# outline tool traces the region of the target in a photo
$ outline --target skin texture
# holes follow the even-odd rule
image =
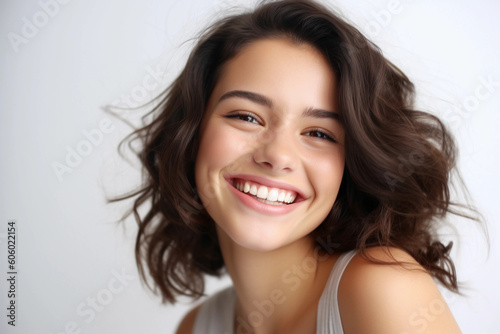
[[[195,169],[196,181],[200,196],[208,212],[215,221],[224,260],[238,294],[236,313],[244,319],[255,309],[253,301],[267,300],[274,289],[282,289],[286,281],[292,281],[294,275],[286,273],[294,268],[300,268],[306,259],[312,258],[314,274],[299,272],[299,284],[288,283],[293,290],[286,296],[287,301],[278,307],[256,330],[264,332],[289,331],[305,326],[306,333],[315,327],[316,305],[333,263],[334,256],[318,264],[314,254],[314,241],[308,236],[324,219],[334,203],[342,178],[344,167],[343,125],[336,118],[303,116],[309,110],[323,110],[332,114],[337,113],[336,77],[323,56],[308,44],[296,44],[284,39],[269,39],[254,42],[244,47],[237,56],[226,63],[210,99],[200,131],[200,145]],[[245,174],[263,177],[268,181],[276,181],[294,187],[303,194],[302,200],[290,213],[274,215],[263,213],[247,206],[230,191],[231,184],[224,178],[229,174]],[[264,97],[257,101],[241,96],[221,98],[234,90],[249,92]],[[237,114],[243,114],[238,118],[227,118]]]
[[[367,250],[368,255],[378,260],[395,263],[395,261],[406,263],[402,268],[399,264],[389,265],[379,265],[368,262],[359,255],[355,256],[348,265],[340,282],[338,299],[344,334],[367,333],[381,334],[392,333],[402,334],[417,333],[462,333],[446,303],[430,275],[409,255],[400,249],[379,247],[375,247]],[[199,308],[197,307],[188,313],[178,328],[177,334],[192,334],[193,323]],[[310,331],[292,329],[274,333],[315,333],[310,325]],[[309,322],[315,322],[316,318],[310,318]]]
[[[391,265],[383,265],[370,263],[358,255],[353,258],[343,274],[339,287],[339,303],[344,333],[370,333],[374,334],[391,333],[403,334],[414,333],[457,333],[461,332],[452,314],[432,278],[412,257],[402,250],[394,248],[375,247],[367,250],[368,255],[380,261],[395,263],[395,261],[406,263],[402,266],[397,264]]]
[[[315,333],[318,301],[339,254],[324,254],[315,249],[315,242],[309,235],[324,219],[333,205],[343,175],[345,155],[343,143],[344,131],[341,123],[333,118],[303,117],[306,110],[323,110],[337,113],[337,81],[335,75],[322,55],[308,44],[297,44],[285,39],[263,39],[245,46],[236,57],[226,63],[210,99],[200,130],[200,143],[195,170],[196,183],[202,202],[215,222],[224,261],[237,293],[236,315],[254,327],[254,333]],[[339,304],[345,333],[459,333],[459,329],[430,276],[405,252],[377,247],[368,250],[368,254],[382,261],[395,260],[408,262],[407,267],[372,264],[357,254],[347,268],[339,286]],[[237,197],[227,176],[240,173],[263,177],[267,180],[278,181],[296,188],[303,194],[302,200],[292,211],[282,214],[267,214],[248,206]],[[254,302],[268,300],[276,289],[282,292],[282,302],[274,304],[272,313],[260,323],[251,323],[249,316],[255,309]],[[188,313],[178,328],[177,333],[190,333],[199,307]],[[433,314],[425,313],[425,324],[421,319],[422,307],[432,308]],[[247,94],[226,94],[235,91],[245,91],[260,96],[249,98]]]
[[[196,166],[196,182],[203,203],[221,231],[241,247],[261,251],[270,251],[291,243],[305,236],[321,223],[332,207],[341,182],[344,168],[343,129],[339,121],[329,118],[302,117],[302,113],[310,108],[317,108],[337,113],[335,76],[322,56],[308,45],[296,45],[286,40],[263,40],[248,45],[234,58],[227,63],[209,101],[205,117],[200,130],[201,139]],[[270,180],[283,182],[299,189],[307,197],[297,208],[288,214],[271,216],[248,208],[228,190],[230,186],[223,177],[228,174],[244,173],[263,177]],[[243,97],[220,98],[234,90],[256,93],[273,102],[271,107]],[[319,130],[339,140],[335,142],[319,137]],[[242,119],[226,117],[239,114]]]

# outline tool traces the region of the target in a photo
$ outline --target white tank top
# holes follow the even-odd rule
[[[232,286],[218,292],[207,299],[199,309],[194,325],[193,334],[235,334],[234,325],[234,312],[236,296],[234,288]],[[339,283],[345,269],[350,261],[357,252],[354,250],[340,255],[334,266],[323,291],[318,305],[317,316],[317,327],[316,334],[343,334],[343,331],[337,297]]]

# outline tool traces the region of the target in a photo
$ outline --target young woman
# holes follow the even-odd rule
[[[459,329],[434,281],[457,293],[457,279],[449,252],[452,245],[444,246],[434,235],[436,221],[454,210],[450,200],[449,183],[455,164],[455,145],[443,123],[433,116],[413,108],[413,85],[404,74],[382,56],[377,47],[341,18],[318,3],[304,0],[282,0],[262,3],[252,12],[222,19],[205,32],[191,54],[184,69],[149,116],[153,119],[131,137],[144,143],[139,155],[146,171],[145,185],[125,198],[138,195],[133,208],[139,225],[136,247],[136,257],[142,276],[151,276],[164,301],[175,302],[177,295],[200,297],[204,291],[204,275],[229,273],[234,285],[210,297],[187,314],[178,328],[178,333],[460,333]],[[137,208],[146,203],[150,204],[146,215],[140,216]]]

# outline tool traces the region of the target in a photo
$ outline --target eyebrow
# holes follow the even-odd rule
[[[218,102],[234,97],[236,97],[243,98],[264,106],[271,108],[273,107],[273,104],[271,100],[265,96],[257,93],[247,91],[239,90],[234,90],[226,93],[220,98]]]
[[[302,113],[302,117],[324,118],[330,118],[335,120],[339,120],[340,118],[338,113],[336,112],[321,109],[309,108]]]
[[[273,104],[272,100],[265,96],[260,94],[248,91],[238,90],[234,90],[226,93],[221,96],[218,102],[219,103],[224,100],[235,97],[246,99],[261,105],[271,108],[273,108]],[[303,117],[322,118],[330,118],[336,120],[340,120],[339,114],[336,112],[320,109],[310,107],[303,112],[301,116]]]

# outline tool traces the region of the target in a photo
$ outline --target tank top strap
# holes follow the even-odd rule
[[[193,334],[234,334],[234,307],[236,299],[235,289],[231,286],[220,291],[209,297],[204,301],[197,314],[193,329]],[[357,252],[354,250],[349,252],[341,254],[337,260],[331,272],[318,304],[317,321],[317,329],[316,334],[344,334],[343,330],[338,303],[338,287],[343,273],[350,261]]]
[[[346,253],[341,254],[337,260],[328,279],[318,304],[317,321],[317,329],[316,334],[342,334],[344,333],[342,325],[338,303],[338,289],[342,274],[352,258],[356,255],[357,251],[353,250]]]
[[[193,329],[193,334],[233,334],[234,330],[234,308],[236,297],[234,288],[231,286],[218,292],[206,299],[200,308],[197,314]]]

